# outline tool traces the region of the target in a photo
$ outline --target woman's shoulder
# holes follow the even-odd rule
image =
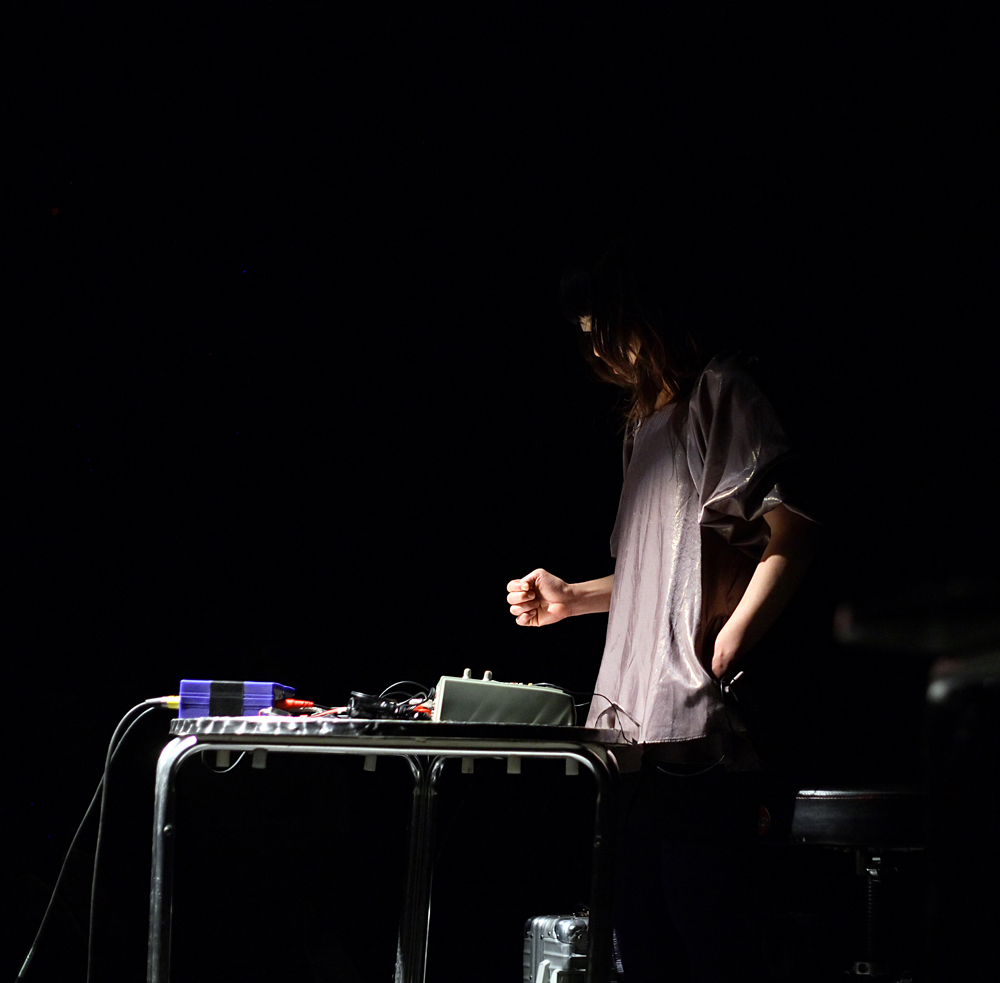
[[[754,377],[760,372],[762,363],[758,356],[741,351],[723,352],[713,355],[707,362],[702,370],[701,376],[712,373],[725,377],[748,376]]]
[[[741,352],[717,354],[708,361],[699,374],[692,388],[692,401],[696,404],[705,400],[715,403],[725,395],[734,391],[748,394],[761,392],[763,368],[759,359],[755,356]]]

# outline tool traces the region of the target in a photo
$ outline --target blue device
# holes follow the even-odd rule
[[[180,685],[179,718],[213,716],[257,716],[262,709],[269,708],[284,699],[294,697],[294,688],[272,682],[183,679]]]

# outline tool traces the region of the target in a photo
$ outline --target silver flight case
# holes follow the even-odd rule
[[[539,916],[529,919],[525,926],[523,966],[523,983],[583,983],[586,974],[588,939],[588,919],[587,914]]]

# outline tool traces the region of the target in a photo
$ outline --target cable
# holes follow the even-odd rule
[[[621,738],[623,743],[630,744],[636,744],[636,741],[628,741],[625,737],[624,732],[624,728],[617,716],[618,712],[629,718],[629,720],[637,726],[641,726],[639,721],[618,704],[605,695],[595,692],[592,696],[602,698],[608,702],[609,706],[597,716],[595,723],[599,722],[601,717],[610,710],[616,711],[616,721]]]
[[[128,712],[119,724],[109,746],[103,775],[101,781],[102,788],[97,833],[94,852],[88,930],[87,963],[86,983],[90,983],[91,978],[94,925],[94,915],[96,904],[96,892],[99,857],[107,795],[108,777],[111,763],[115,753],[124,741],[126,736],[141,718],[154,710],[156,706],[148,706],[148,700]],[[115,745],[115,737],[130,714],[145,706],[129,724]]]
[[[380,693],[378,699],[384,698],[398,687],[407,686],[411,685],[416,687],[425,699],[430,694],[431,689],[424,684],[413,680],[401,680],[392,684]],[[415,694],[405,694],[412,697]],[[406,693],[402,689],[400,693]]]
[[[214,752],[208,751],[202,751],[199,757],[204,767],[213,774],[220,775],[225,774],[236,768],[247,752],[241,752],[235,761],[228,766],[221,769],[212,767],[205,763],[205,755]]]
[[[668,770],[658,763],[655,766],[657,770],[664,774],[679,778],[690,778],[697,777],[715,769],[724,761],[728,753],[728,748],[717,761],[702,770],[695,772],[674,772]]]
[[[58,874],[52,893],[33,941],[26,958],[17,976],[17,980],[23,979],[32,961],[38,942],[45,927],[64,874],[69,857],[84,826],[91,813],[103,786],[103,776],[72,839]]]
[[[731,689],[732,685],[744,674],[742,670],[731,679],[727,681],[717,680],[721,701],[729,730],[726,733],[728,746],[719,759],[702,770],[695,772],[676,772],[670,771],[659,764],[655,766],[657,770],[672,777],[685,778],[697,777],[705,774],[721,765],[733,749],[733,738],[739,732],[734,724],[727,701],[727,696],[738,703],[738,699]]]
[[[90,980],[94,901],[98,852],[102,828],[106,785],[110,765],[129,732],[139,719],[159,706],[169,709],[177,709],[179,705],[179,696],[169,696],[149,699],[131,708],[120,720],[110,740],[103,773],[90,802],[70,842],[55,882],[52,893],[31,946],[16,979],[23,980],[30,966],[59,890],[70,857],[78,839],[100,796],[101,806],[97,842],[95,846],[89,921],[88,925],[87,982]],[[136,711],[142,711],[135,716]]]

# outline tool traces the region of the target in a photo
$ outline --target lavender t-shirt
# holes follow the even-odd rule
[[[770,535],[762,515],[786,501],[777,480],[777,468],[789,455],[788,441],[772,407],[738,359],[709,362],[687,401],[668,404],[643,421],[626,439],[624,481],[610,550],[617,559],[605,649],[586,726],[618,729],[623,741],[645,744],[694,741],[734,729],[733,715],[723,705],[718,685],[710,672],[715,637],[740,600]]]

